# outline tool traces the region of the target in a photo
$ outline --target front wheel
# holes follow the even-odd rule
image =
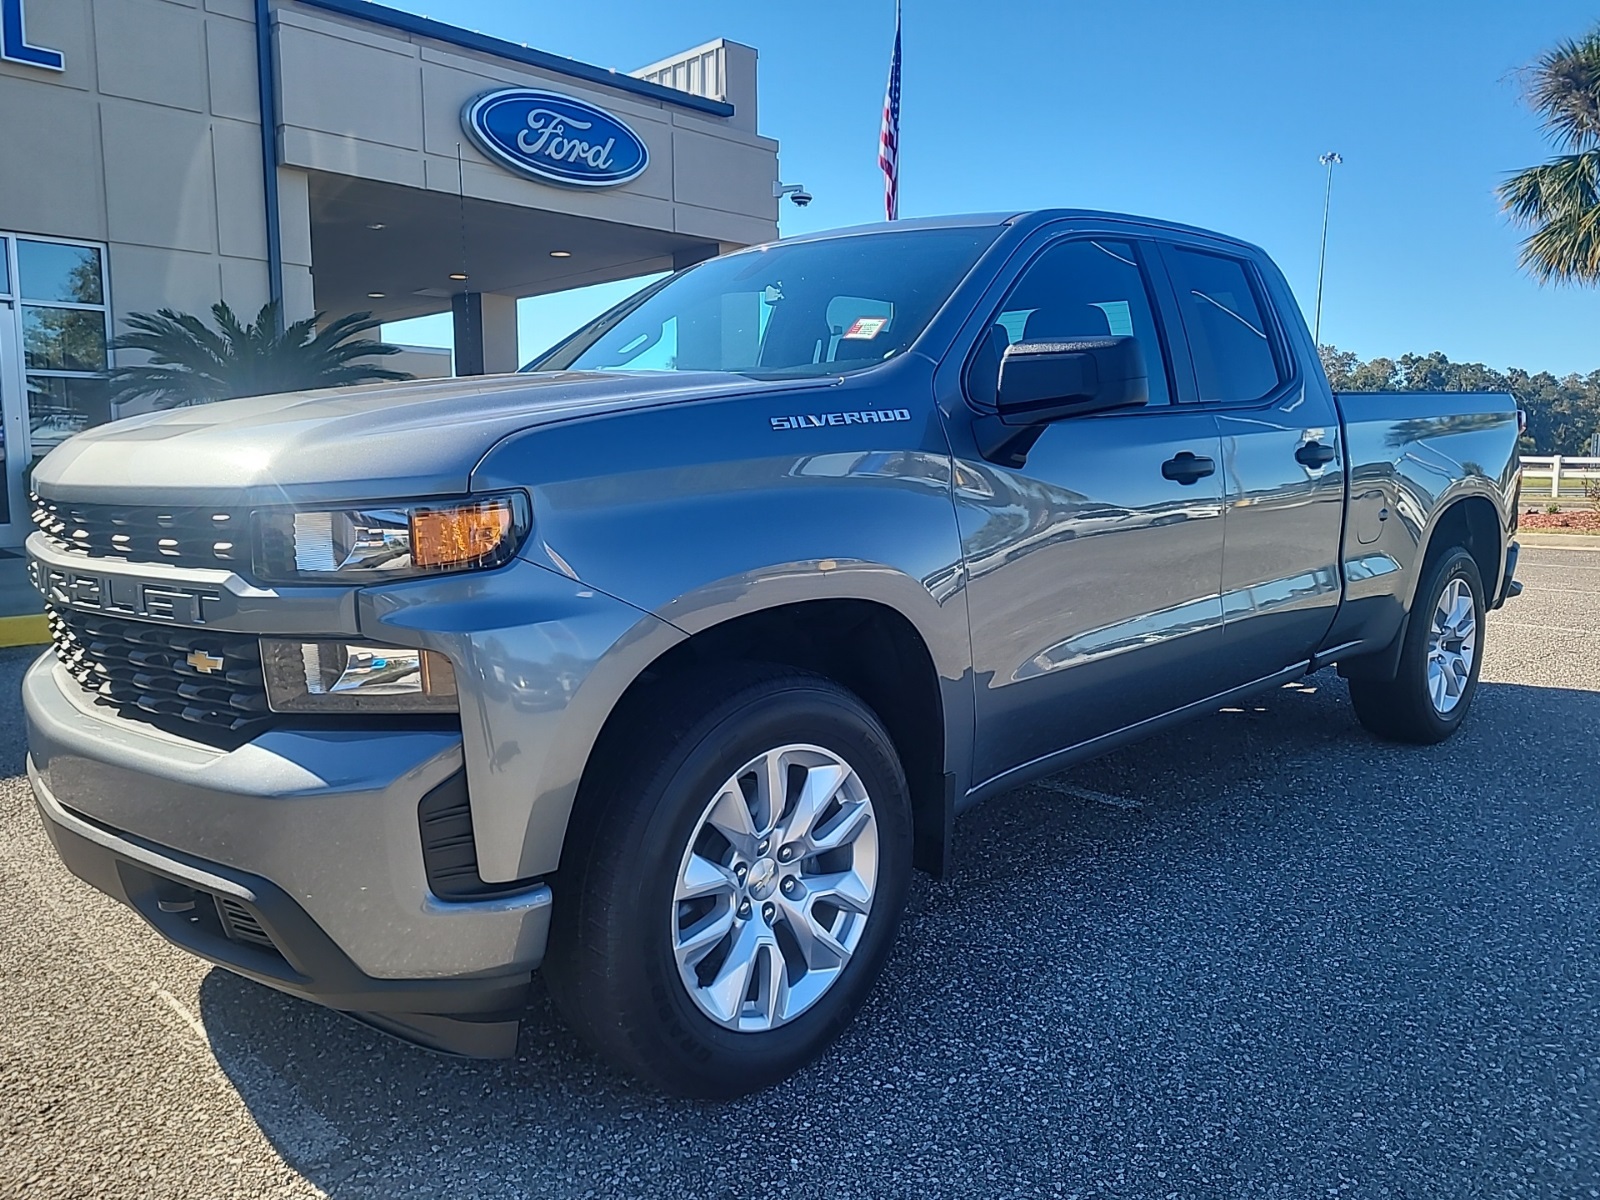
[[[1357,718],[1370,732],[1390,740],[1424,744],[1441,742],[1455,732],[1470,708],[1481,668],[1484,605],[1482,580],[1474,557],[1457,546],[1443,553],[1430,567],[1418,587],[1395,677],[1391,680],[1351,679],[1348,683]]]
[[[556,1005],[575,1030],[613,1062],[671,1092],[709,1098],[737,1096],[775,1083],[814,1059],[844,1030],[868,993],[894,939],[909,882],[912,838],[908,790],[892,743],[875,714],[851,693],[822,677],[776,668],[752,667],[717,673],[660,700],[629,732],[631,766],[611,771],[600,794],[582,796],[572,862],[557,876],[555,921],[546,971]]]

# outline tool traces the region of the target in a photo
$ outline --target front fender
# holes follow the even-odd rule
[[[532,430],[496,445],[474,473],[474,491],[522,486],[533,496],[533,530],[524,552],[528,559],[624,601],[691,636],[738,617],[783,605],[826,599],[865,600],[891,608],[917,629],[940,677],[947,721],[946,764],[965,764],[971,737],[970,647],[961,551],[951,491],[951,458],[942,423],[931,401],[930,363],[911,357],[801,393],[759,394],[668,408],[641,409]],[[775,418],[827,414],[891,413],[894,419],[789,427]]]
[[[454,662],[459,696],[463,755],[480,875],[488,883],[540,877],[557,869],[568,819],[590,751],[612,709],[639,673],[686,636],[669,623],[520,557],[499,570],[418,580],[365,590],[358,601],[362,634],[387,643],[439,650]]]

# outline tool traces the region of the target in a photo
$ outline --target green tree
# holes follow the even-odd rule
[[[1364,363],[1354,352],[1342,351],[1330,344],[1318,348],[1331,387],[1337,391],[1359,391],[1364,392],[1398,390],[1401,386],[1398,366],[1391,360],[1379,357]]]
[[[1600,369],[1586,376],[1574,374],[1559,378],[1548,372],[1531,373],[1517,367],[1501,372],[1480,363],[1455,363],[1438,351],[1426,355],[1406,354],[1395,360],[1377,358],[1363,363],[1355,353],[1324,345],[1320,352],[1332,386],[1339,391],[1509,391],[1527,415],[1527,431],[1519,449],[1527,454],[1587,455],[1591,438],[1600,430]]]
[[[225,302],[211,308],[215,330],[194,315],[163,308],[155,313],[132,313],[127,322],[130,329],[113,340],[113,349],[144,351],[151,356],[147,364],[116,367],[110,374],[110,398],[116,402],[149,398],[157,408],[177,407],[248,396],[326,388],[377,381],[410,379],[408,374],[358,360],[401,353],[400,347],[360,337],[381,325],[366,312],[344,316],[319,329],[320,313],[278,331],[276,304],[264,305],[252,323],[243,325]]]
[[[1600,25],[1582,38],[1564,41],[1541,57],[1526,73],[1525,96],[1552,140],[1565,154],[1514,174],[1499,187],[1500,198],[1514,219],[1534,232],[1522,243],[1521,264],[1541,282],[1600,283],[1600,30]]]
[[[1355,390],[1351,385],[1351,377],[1354,370],[1359,364],[1359,358],[1354,352],[1342,351],[1331,345],[1318,346],[1320,358],[1331,387],[1336,391]]]

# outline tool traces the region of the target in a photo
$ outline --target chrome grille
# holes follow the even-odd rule
[[[57,549],[93,558],[113,558],[133,562],[231,569],[249,566],[248,513],[211,506],[131,506],[53,500],[32,496],[33,523]]]
[[[121,619],[52,606],[46,610],[56,654],[69,673],[86,690],[128,715],[182,721],[234,732],[245,730],[269,718],[258,639],[215,632]]]

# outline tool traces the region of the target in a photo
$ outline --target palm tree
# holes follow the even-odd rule
[[[1522,243],[1521,263],[1541,282],[1600,283],[1600,26],[1580,39],[1564,41],[1542,56],[1527,72],[1524,95],[1563,154],[1541,165],[1518,172],[1499,187],[1500,199],[1515,220],[1535,231]]]
[[[401,347],[359,337],[382,324],[367,313],[350,314],[317,329],[323,313],[292,324],[279,333],[276,303],[263,306],[252,323],[244,326],[225,302],[211,306],[215,331],[194,315],[168,309],[128,316],[129,330],[112,341],[113,349],[146,351],[152,358],[145,365],[119,366],[110,373],[110,397],[115,403],[144,398],[165,409],[240,397],[323,388],[374,381],[410,379],[408,374],[355,360],[399,354]]]

